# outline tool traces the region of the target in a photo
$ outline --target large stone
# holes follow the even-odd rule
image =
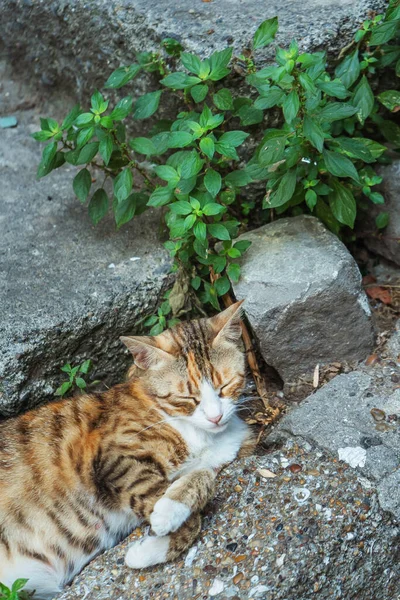
[[[321,364],[337,361],[353,361],[365,358],[372,347],[374,338],[369,307],[366,297],[361,288],[361,276],[356,263],[340,240],[326,229],[315,217],[301,216],[294,218],[282,219],[241,236],[253,243],[242,259],[242,273],[239,282],[232,284],[236,297],[245,300],[245,310],[259,343],[262,354],[267,363],[275,368],[285,381],[289,381]]]
[[[383,230],[378,232],[373,218],[367,220],[359,225],[361,230],[369,229],[364,233],[363,238],[368,248],[389,260],[394,262],[400,266],[400,161],[395,161],[391,165],[380,167],[379,174],[383,177],[383,181],[381,185],[381,192],[385,199],[385,204],[380,206],[370,207],[370,217],[376,217],[380,212],[387,212],[389,215],[389,225]]]
[[[120,600],[148,600],[156,598],[175,598],[181,600],[211,598],[219,589],[218,600],[265,600],[396,600],[400,591],[399,562],[398,557],[399,529],[391,515],[380,509],[375,487],[346,464],[336,461],[301,439],[287,440],[280,449],[275,448],[264,455],[235,462],[219,475],[216,498],[207,509],[202,531],[194,546],[178,562],[140,571],[129,570],[123,563],[128,544],[140,535],[136,532],[120,545],[95,559],[58,600],[106,600],[113,598]],[[267,469],[272,473],[270,478],[262,477]],[[297,469],[289,469],[294,463]]]
[[[391,512],[400,521],[400,389],[393,390],[389,370],[378,366],[374,368],[364,367],[363,371],[340,375],[320,389],[282,419],[274,435],[278,437],[280,432],[285,432],[291,436],[299,436],[327,450],[339,459],[349,464],[360,475],[368,478],[377,489],[382,508]],[[399,371],[398,367],[393,367],[392,371]]]
[[[123,378],[129,359],[117,337],[139,329],[136,322],[152,311],[168,274],[170,261],[158,237],[159,217],[156,213],[147,213],[117,232],[111,217],[97,227],[92,226],[86,208],[73,196],[72,180],[76,170],[68,165],[37,183],[35,174],[41,151],[39,144],[29,137],[31,132],[38,129],[39,119],[36,109],[16,111],[19,121],[17,128],[1,130],[0,139],[0,382],[0,416],[14,414],[53,397],[54,390],[65,377],[59,368],[67,362],[77,363],[86,358],[94,359],[95,377],[110,385]],[[19,104],[34,103],[35,95],[30,96],[18,85],[8,85],[2,89],[4,101],[3,108],[10,110]]]
[[[175,37],[182,41],[187,49],[204,55],[232,44],[237,52],[248,45],[257,27],[264,19],[277,15],[281,24],[277,42],[286,46],[296,37],[304,50],[320,48],[335,52],[349,42],[355,30],[371,10],[383,11],[386,0],[310,0],[306,3],[275,0],[261,3],[257,0],[221,0],[203,3],[199,0],[110,0],[106,2],[102,0],[1,0],[0,38],[18,68],[28,65],[30,70],[46,85],[61,85],[76,89],[78,94],[84,95],[95,86],[102,86],[110,70],[117,65],[132,62],[135,52],[154,49],[164,37]],[[259,53],[260,64],[270,59],[270,53]]]

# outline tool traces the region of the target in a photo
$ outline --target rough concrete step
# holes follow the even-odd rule
[[[188,50],[203,54],[232,45],[238,52],[247,46],[260,22],[278,14],[280,25],[277,41],[284,47],[295,37],[303,49],[323,49],[334,52],[348,43],[355,30],[370,11],[382,11],[387,4],[385,0],[309,0],[306,4],[289,0],[215,0],[210,2],[198,0],[109,0],[73,0],[69,2],[62,0],[3,0],[0,27],[0,38],[19,69],[26,64],[45,85],[72,85],[83,96],[95,86],[102,86],[112,67],[132,61],[135,51],[151,50],[165,37],[174,37],[182,41]],[[259,55],[261,63],[271,57],[268,51]]]
[[[75,580],[72,587],[59,596],[59,600],[107,600],[112,597],[119,600],[204,599],[215,597],[219,600],[313,600],[387,600],[396,598],[400,590],[397,558],[398,529],[390,515],[380,509],[375,488],[366,481],[361,481],[355,470],[322,452],[300,439],[286,441],[282,447],[267,454],[239,461],[223,471],[219,478],[216,498],[208,508],[202,531],[195,545],[177,562],[139,571],[131,570],[124,565],[124,557],[130,542],[141,536],[142,532],[136,531],[122,544],[94,560]],[[267,469],[276,477],[264,478]]]
[[[65,166],[59,171],[37,182],[35,176],[41,150],[40,145],[28,136],[38,128],[40,106],[17,112],[19,123],[16,128],[1,130],[0,143],[0,416],[23,410],[50,398],[63,377],[60,367],[67,362],[76,363],[89,357],[94,361],[97,378],[113,384],[122,378],[127,365],[127,357],[117,337],[133,331],[138,320],[152,311],[169,270],[170,260],[159,239],[159,215],[149,212],[117,232],[111,217],[95,228],[90,222],[86,207],[79,203],[72,190],[72,181],[76,168]],[[10,110],[30,96],[14,82],[2,90],[5,95],[1,110]]]

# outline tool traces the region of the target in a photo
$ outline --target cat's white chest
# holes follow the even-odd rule
[[[173,474],[173,478],[190,472],[197,469],[208,468],[216,469],[235,459],[242,444],[248,434],[248,428],[246,424],[236,416],[232,416],[228,426],[222,433],[212,434],[192,426],[191,424],[179,421],[174,421],[174,427],[184,439],[187,444],[189,451],[189,456],[178,472]]]

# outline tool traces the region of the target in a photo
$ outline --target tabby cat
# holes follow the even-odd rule
[[[126,566],[139,569],[174,559],[190,546],[198,534],[201,526],[200,512],[213,495],[215,476],[220,467],[251,446],[252,438],[246,425],[235,413],[235,405],[244,384],[244,356],[239,348],[240,328],[240,302],[214,317],[183,323],[155,337],[121,337],[133,355],[135,366],[128,381],[103,393],[90,394],[48,404],[0,424],[0,581],[9,586],[16,578],[29,578],[26,590],[36,590],[36,598],[52,598],[97,554],[113,546],[141,523],[148,522],[154,534],[135,542],[128,548]]]

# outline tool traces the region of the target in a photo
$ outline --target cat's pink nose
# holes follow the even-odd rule
[[[220,414],[215,417],[208,417],[208,420],[213,423],[216,424],[218,424],[224,415]]]

